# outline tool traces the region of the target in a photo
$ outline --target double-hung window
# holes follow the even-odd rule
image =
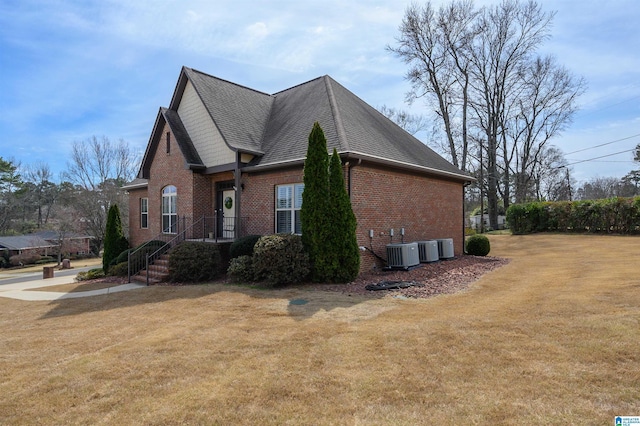
[[[291,184],[287,185],[278,185],[276,188],[276,233],[288,233],[301,234],[301,226],[300,211],[302,204],[302,195],[304,188],[304,184]]]
[[[166,187],[162,191],[162,233],[177,233],[177,188],[171,185]]]
[[[148,228],[148,198],[140,198],[140,226],[143,230]]]

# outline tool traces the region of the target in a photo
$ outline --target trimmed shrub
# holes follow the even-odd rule
[[[16,255],[9,257],[9,262],[11,266],[19,266],[23,265],[34,264],[41,259],[41,255],[30,253],[24,253]]]
[[[577,201],[571,202],[536,202],[525,204],[511,205],[507,212],[507,220],[513,234],[523,234],[547,231],[631,234],[640,231],[640,197],[632,198],[615,197],[610,199]]]
[[[219,274],[221,263],[221,257],[218,248],[215,244],[200,242],[184,242],[175,247],[171,252],[169,263],[170,280],[177,282],[200,282],[214,279]]]
[[[255,243],[260,239],[261,235],[249,235],[244,237],[239,238],[231,244],[229,250],[229,254],[231,259],[237,258],[241,256],[251,256],[253,255]]]
[[[41,256],[40,259],[35,262],[36,265],[39,265],[51,263],[56,261],[56,259],[50,256]]]
[[[109,270],[108,275],[111,276],[124,277],[128,276],[128,262],[124,261],[126,262],[122,262],[110,267]]]
[[[466,250],[469,255],[480,256],[486,256],[490,251],[490,241],[486,236],[481,234],[477,234],[469,237],[466,241]]]
[[[294,283],[303,281],[309,276],[310,270],[309,257],[305,250],[300,236],[291,234],[275,234],[261,237],[255,245],[254,249],[253,264],[256,280],[264,280],[273,285],[278,285]]]
[[[74,280],[79,281],[83,281],[101,278],[103,278],[106,276],[103,269],[101,268],[96,268],[92,269],[88,270],[90,271],[83,272],[79,272]]]
[[[235,258],[231,259],[227,273],[231,277],[244,282],[253,281],[255,276],[254,271],[253,264],[253,260],[251,256],[243,255]]]

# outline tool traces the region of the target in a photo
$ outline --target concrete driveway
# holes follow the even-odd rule
[[[75,298],[102,295],[117,292],[131,290],[145,287],[144,285],[138,284],[124,284],[102,289],[80,292],[65,292],[33,291],[33,289],[75,283],[74,279],[79,272],[86,271],[96,266],[81,268],[55,271],[53,278],[43,279],[43,272],[20,274],[3,274],[4,278],[0,278],[0,297],[29,301],[43,301]]]

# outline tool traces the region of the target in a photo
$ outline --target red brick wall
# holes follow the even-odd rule
[[[401,242],[400,229],[405,228],[405,242],[438,238],[453,238],[455,254],[459,255],[463,253],[462,226],[462,184],[417,174],[410,174],[362,164],[351,169],[351,194],[352,206],[358,222],[357,232],[358,244],[372,249],[381,257],[386,258],[386,245],[391,241],[396,243]],[[255,174],[243,174],[242,180],[245,186],[242,196],[243,216],[249,216],[248,233],[255,234],[266,234],[274,232],[275,185],[283,184],[302,183],[303,179],[302,168],[274,172]],[[375,264],[375,256],[363,251],[361,271],[371,270]],[[389,235],[390,228],[394,229],[395,236],[392,241]],[[369,229],[374,230],[374,238],[369,240]]]
[[[149,197],[147,189],[134,189],[129,191],[129,241],[131,246],[136,246],[153,238],[154,235],[152,235],[149,229],[142,229],[140,221],[140,199]]]
[[[242,217],[248,217],[246,226],[247,234],[256,234],[263,235],[275,232],[275,186],[284,184],[303,183],[303,177],[302,168],[290,169],[267,173],[249,174],[244,173],[242,176],[242,182],[244,186],[242,193]]]
[[[357,232],[358,244],[369,248],[382,257],[386,259],[386,244],[401,241],[400,229],[405,228],[404,242],[438,238],[453,238],[455,254],[459,255],[463,253],[462,183],[422,175],[396,171],[363,163],[351,169],[351,194],[352,206],[358,222]],[[186,169],[184,159],[172,135],[170,154],[166,153],[166,133],[169,127],[165,126],[162,139],[152,162],[148,189],[131,190],[129,198],[130,226],[130,241],[133,246],[153,238],[161,232],[161,215],[162,189],[167,185],[177,186],[178,215],[190,217],[212,216],[215,202],[215,182],[233,180],[233,173],[227,172],[211,176],[201,175]],[[242,217],[247,219],[244,231],[248,234],[267,234],[275,232],[275,185],[301,183],[303,179],[302,167],[271,172],[255,173],[242,173],[244,188],[241,192]],[[147,197],[149,201],[149,229],[140,229],[139,201],[140,197]],[[363,251],[361,271],[371,270],[376,264],[374,255]],[[393,240],[389,235],[389,229],[395,229]],[[370,241],[369,230],[373,230],[375,236]],[[350,174],[345,167],[345,179]]]
[[[351,193],[352,207],[358,220],[357,235],[359,245],[370,248],[381,257],[386,258],[386,244],[401,242],[400,228],[405,228],[404,242],[409,242],[428,239],[443,238],[453,238],[455,254],[459,255],[463,253],[462,226],[463,222],[462,211],[462,184],[458,182],[448,181],[417,174],[410,174],[363,165],[351,168]],[[361,271],[370,270],[375,264],[375,257],[367,252],[362,257]],[[373,239],[368,238],[371,228],[374,233]],[[390,229],[394,229],[394,238],[390,238]]]
[[[172,133],[170,137],[170,153],[166,149],[166,133],[170,131],[166,124],[163,130],[161,139],[151,164],[148,188],[141,190],[130,190],[129,200],[130,216],[130,242],[133,247],[157,236],[162,230],[162,189],[168,185],[174,185],[177,189],[177,213],[179,217],[198,218],[204,215],[213,216],[211,181],[210,177],[195,173],[188,169],[183,156]],[[139,199],[147,196],[149,209],[148,218],[148,229],[140,229],[140,216]]]

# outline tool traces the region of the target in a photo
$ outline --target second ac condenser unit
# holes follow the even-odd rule
[[[387,263],[390,268],[398,268],[407,269],[420,264],[418,249],[418,244],[414,242],[415,243],[405,243],[389,244],[386,246],[387,252]]]
[[[454,253],[453,238],[447,238],[445,239],[437,239],[439,255],[440,259],[450,259],[454,257]]]
[[[421,263],[425,263],[438,261],[440,256],[439,257],[438,242],[435,240],[427,240],[425,241],[417,241],[419,254],[419,259]]]

